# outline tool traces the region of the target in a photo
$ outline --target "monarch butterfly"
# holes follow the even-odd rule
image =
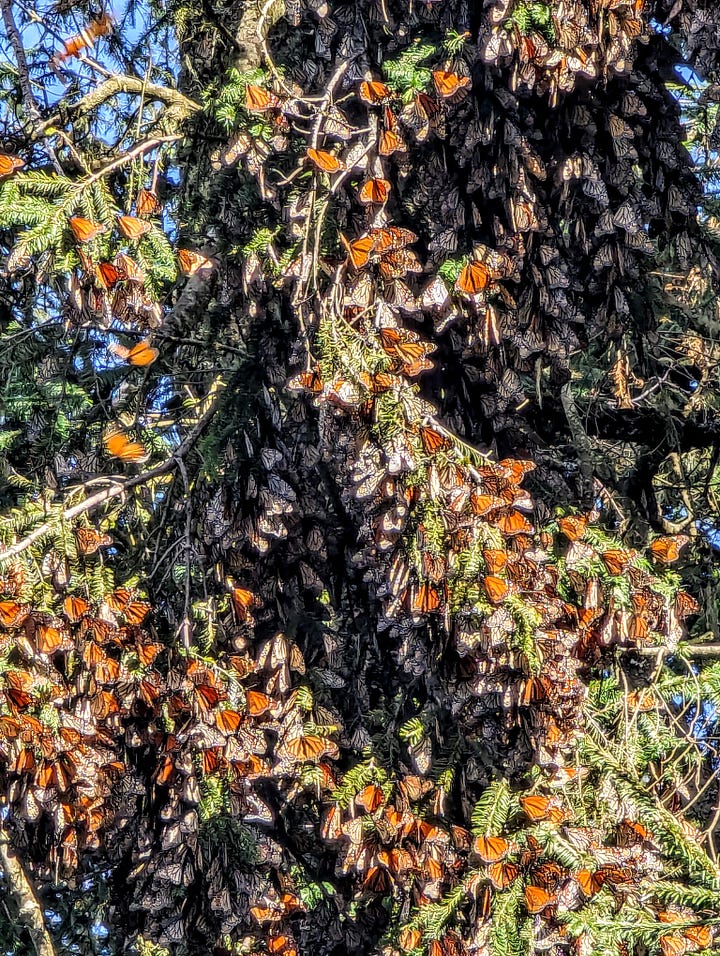
[[[140,663],[146,666],[150,666],[155,660],[158,655],[163,649],[163,645],[155,642],[137,644],[136,651]],[[155,698],[158,692],[155,692]]]
[[[355,798],[355,802],[369,813],[374,813],[385,801],[385,796],[382,788],[372,784],[368,784]]]
[[[519,798],[520,805],[526,816],[533,822],[549,819],[553,822],[560,822],[565,816],[560,800],[556,797],[552,797],[544,795],[533,795]]]
[[[504,890],[520,875],[520,869],[516,864],[509,862],[501,862],[499,861],[489,866],[488,874],[491,884],[499,890]]]
[[[695,614],[699,611],[700,607],[698,603],[691,595],[684,591],[679,591],[676,595],[674,606],[675,613],[682,619],[691,614]]]
[[[283,935],[271,936],[267,942],[267,947],[270,954],[277,954],[277,956],[297,956],[298,952],[295,941],[292,937],[282,934]]]
[[[144,283],[146,277],[143,271],[132,258],[122,252],[118,252],[115,258],[115,266],[124,279],[130,282]]]
[[[124,462],[135,463],[142,463],[148,460],[150,454],[145,447],[140,442],[132,441],[123,430],[116,429],[109,432],[104,436],[103,442],[106,452],[109,456],[117,458]]]
[[[616,576],[623,574],[633,558],[633,552],[616,549],[612,549],[601,553],[601,558],[607,569],[610,574]]]
[[[156,214],[160,212],[162,208],[156,193],[153,191],[141,188],[138,193],[136,200],[136,211],[138,216],[145,218]]]
[[[385,83],[378,81],[362,81],[360,85],[359,93],[361,100],[371,105],[382,105],[389,101],[392,95],[390,88]]]
[[[33,641],[39,653],[49,655],[53,654],[64,646],[68,647],[72,646],[72,642],[68,642],[65,635],[57,628],[50,625],[38,624],[35,629],[33,636]]]
[[[531,534],[533,531],[533,527],[526,517],[516,510],[512,509],[504,509],[493,517],[490,522],[507,536],[511,536],[519,534]]]
[[[557,901],[553,894],[539,887],[529,885],[525,887],[525,896],[526,906],[529,913],[533,914],[541,912],[549,906]]]
[[[433,454],[441,450],[448,448],[451,444],[448,438],[440,432],[435,429],[421,425],[419,431],[424,450],[428,454]]]
[[[319,150],[312,148],[308,148],[306,155],[314,165],[322,171],[330,173],[335,173],[345,168],[344,163],[333,154],[324,150]]]
[[[441,70],[437,70],[432,72],[433,81],[438,94],[444,98],[451,98],[461,91],[467,89],[471,84],[470,78],[466,76],[461,76],[454,72]]]
[[[491,575],[489,575],[483,578],[483,583],[486,591],[492,603],[498,603],[502,602],[509,592],[510,589],[507,581],[501,578]]]
[[[232,710],[226,710],[222,711],[217,711],[215,715],[215,722],[218,729],[224,733],[234,733],[238,728],[242,721],[242,715],[236,711]]]
[[[398,942],[400,947],[403,951],[408,952],[418,947],[422,940],[422,934],[420,930],[415,928],[406,927],[399,935]]]
[[[356,269],[361,269],[368,263],[370,256],[374,249],[374,240],[368,235],[364,236],[348,243],[341,234],[341,240],[346,249],[352,265]]]
[[[79,242],[89,242],[98,235],[104,232],[106,228],[103,224],[95,222],[86,218],[77,216],[69,218],[68,222],[75,239]]]
[[[114,264],[107,262],[103,262],[95,267],[95,275],[98,285],[105,290],[112,290],[119,282],[123,281],[126,277],[120,269]]]
[[[11,175],[16,171],[23,168],[25,165],[25,161],[16,155],[0,153],[0,179],[5,178]]]
[[[145,220],[129,215],[122,215],[118,217],[118,226],[119,230],[124,237],[131,240],[137,240],[148,232],[151,228],[151,224]]]
[[[455,289],[468,295],[476,295],[483,291],[488,285],[490,278],[490,273],[487,267],[481,262],[471,261],[463,267],[455,284]]]
[[[690,539],[688,535],[682,534],[678,535],[661,537],[655,540],[651,543],[649,548],[651,556],[657,563],[664,564],[668,564],[673,563],[679,559],[682,550],[688,544]]]
[[[489,864],[498,862],[506,856],[510,849],[510,845],[509,841],[501,837],[492,837],[478,836],[473,843],[473,850],[480,858],[484,862]]]
[[[231,598],[234,609],[240,621],[245,623],[250,617],[250,609],[260,607],[262,603],[261,599],[248,589],[237,587],[233,587],[231,591]]]
[[[406,150],[406,145],[404,140],[393,130],[388,129],[381,132],[378,143],[378,153],[382,156],[389,156],[396,152],[401,152]]]
[[[251,716],[259,716],[267,712],[273,704],[272,699],[267,695],[261,692],[249,689],[246,693],[246,704],[248,712]]]
[[[88,612],[89,608],[88,602],[82,598],[67,596],[63,602],[63,609],[65,614],[72,623],[78,622],[82,616]]]
[[[402,227],[394,226],[388,226],[381,228],[373,228],[368,231],[368,235],[372,239],[373,245],[373,252],[383,254],[393,251],[401,250],[418,240],[418,236],[410,230]]]
[[[178,260],[182,273],[189,276],[196,276],[205,277],[211,274],[217,265],[214,260],[194,251],[185,249],[182,249],[178,251]]]
[[[86,555],[90,555],[96,553],[100,548],[109,546],[113,543],[113,539],[109,535],[102,533],[90,528],[78,527],[75,532],[79,553]]]
[[[27,613],[27,609],[15,601],[9,600],[4,600],[0,602],[0,626],[7,627],[13,627],[25,617]]]
[[[117,344],[111,344],[108,349],[114,354],[133,366],[146,366],[155,362],[159,355],[159,351],[155,348],[151,346],[148,340],[144,340],[130,348]]]
[[[684,932],[684,936],[692,945],[696,949],[702,949],[709,948],[712,942],[712,930],[710,926],[704,925],[696,925],[687,928]]]
[[[274,94],[257,85],[249,84],[246,89],[245,102],[245,106],[247,110],[255,112],[262,112],[280,107],[280,99]]]
[[[408,249],[399,249],[383,255],[379,264],[380,273],[387,280],[401,278],[409,273],[418,273],[423,271],[423,268],[415,253]]]
[[[575,541],[583,537],[589,522],[587,516],[579,515],[571,515],[559,519],[558,524],[559,530],[571,541]]]
[[[293,758],[298,761],[317,761],[322,755],[337,753],[337,747],[331,740],[315,735],[301,735],[286,741],[280,748],[280,753]]]
[[[111,32],[113,28],[113,19],[109,14],[105,14],[97,20],[92,21],[79,33],[63,42],[63,50],[56,55],[56,60],[61,61],[79,55],[82,50],[93,46],[96,39]]]
[[[362,186],[359,193],[359,201],[364,205],[382,205],[386,203],[391,189],[391,184],[388,180],[380,178],[374,178],[366,181]]]

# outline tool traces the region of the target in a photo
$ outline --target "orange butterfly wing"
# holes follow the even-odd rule
[[[488,863],[496,863],[503,859],[509,851],[510,847],[509,841],[501,837],[492,837],[478,836],[473,843],[473,849],[483,862]]]
[[[331,153],[324,150],[320,150],[308,147],[307,156],[316,167],[322,171],[330,173],[335,173],[345,168],[344,163]]]
[[[25,166],[25,162],[20,157],[10,154],[0,153],[0,178],[4,178],[11,175],[16,171],[23,168]]]
[[[142,188],[138,193],[136,201],[136,210],[139,217],[149,217],[161,211],[161,205],[155,192]]]
[[[449,98],[454,96],[459,92],[466,89],[470,86],[471,82],[469,77],[461,76],[454,72],[441,70],[436,70],[432,72],[433,81],[438,94],[444,98]]]
[[[77,216],[69,218],[68,223],[75,238],[78,242],[88,242],[106,230],[103,224],[95,222],[86,218]]]
[[[215,262],[211,259],[191,250],[182,249],[178,251],[178,260],[182,273],[189,276],[199,275],[204,276],[209,275],[215,268]]]
[[[471,261],[464,266],[461,271],[456,282],[455,288],[460,291],[468,295],[476,295],[483,291],[489,283],[490,275],[488,268],[481,262]]]
[[[117,458],[123,462],[136,463],[141,463],[147,460],[149,456],[147,449],[140,443],[130,440],[124,432],[120,431],[113,431],[105,435],[103,442],[106,452],[109,456]]]
[[[379,81],[362,81],[359,90],[360,97],[363,101],[371,105],[381,105],[385,103],[390,99],[392,94],[390,88],[385,84]]]
[[[131,240],[137,240],[148,232],[151,228],[150,223],[142,219],[129,215],[118,216],[118,226],[119,230],[124,237]]]
[[[387,180],[380,178],[367,180],[361,188],[359,194],[359,201],[364,205],[382,205],[387,201],[391,188],[391,183]]]

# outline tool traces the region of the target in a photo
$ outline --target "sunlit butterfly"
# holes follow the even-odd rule
[[[63,49],[56,55],[56,59],[60,61],[77,56],[84,50],[92,46],[96,39],[111,32],[113,28],[113,19],[109,14],[105,14],[97,20],[93,20],[79,33],[63,42]]]
[[[102,289],[111,290],[120,282],[125,280],[126,276],[114,263],[102,262],[95,267],[95,276],[98,284]]]
[[[461,91],[467,89],[471,84],[470,78],[466,76],[461,76],[453,72],[441,70],[434,70],[432,74],[433,81],[438,94],[444,98],[451,98]]]
[[[113,343],[108,346],[108,350],[131,365],[138,366],[146,366],[151,364],[159,357],[159,351],[155,348],[151,346],[148,340],[144,340],[131,347],[127,347]]]
[[[489,865],[488,874],[491,883],[499,890],[504,890],[513,882],[517,879],[520,874],[520,869],[515,863],[509,862],[499,861]]]
[[[78,551],[82,554],[87,555],[91,555],[95,553],[101,548],[110,546],[114,541],[109,535],[96,531],[95,529],[83,527],[76,527],[75,534],[78,546]]]
[[[455,288],[460,291],[468,295],[477,295],[487,287],[490,280],[490,272],[484,263],[475,261],[471,261],[463,267],[456,281]]]
[[[581,515],[571,515],[558,519],[558,526],[560,531],[571,541],[575,541],[583,537],[587,528],[589,522],[587,516]]]
[[[118,229],[125,238],[132,240],[137,240],[148,232],[151,228],[151,224],[145,220],[129,215],[122,215],[118,217]]]
[[[0,626],[7,627],[12,627],[19,623],[27,614],[27,608],[15,601],[9,600],[4,600],[0,602]]]
[[[506,856],[510,849],[510,845],[509,841],[501,837],[491,837],[479,836],[475,840],[472,846],[474,851],[484,863],[495,863],[501,860]]]
[[[365,102],[371,105],[381,105],[389,101],[392,95],[390,88],[385,84],[379,81],[364,81],[360,84],[359,91],[360,98]]]
[[[160,212],[162,207],[155,192],[143,188],[139,190],[136,200],[136,211],[138,216],[143,218],[152,216]]]
[[[651,556],[657,563],[664,564],[668,564],[673,563],[679,559],[682,549],[688,544],[690,539],[688,535],[678,534],[679,535],[667,536],[656,539],[650,544],[649,549]]]
[[[204,278],[209,275],[214,271],[216,264],[214,260],[194,251],[181,248],[178,252],[178,260],[182,273],[189,276],[193,276],[197,275]]]
[[[0,153],[0,179],[7,177],[25,166],[25,161],[16,155]]]
[[[102,223],[98,223],[83,217],[74,216],[69,218],[68,223],[75,238],[79,242],[89,242],[98,235],[105,232],[105,227]]]
[[[249,84],[246,89],[245,102],[246,109],[253,112],[262,112],[280,107],[280,100],[276,95],[259,86],[253,84]]]
[[[316,167],[322,171],[330,173],[334,173],[344,169],[344,164],[338,157],[328,151],[308,148],[307,153],[307,157]]]
[[[359,200],[364,205],[382,205],[386,203],[391,189],[391,183],[387,180],[380,178],[367,180],[362,186],[359,193]]]
[[[131,463],[141,463],[147,461],[150,452],[139,442],[131,440],[125,432],[119,429],[112,429],[104,435],[103,442],[106,453],[110,456]]]

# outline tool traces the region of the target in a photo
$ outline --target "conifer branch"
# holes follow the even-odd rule
[[[202,415],[186,439],[165,461],[139,475],[124,481],[119,480],[113,481],[105,488],[75,505],[66,509],[61,513],[60,520],[64,522],[70,522],[81,515],[93,511],[103,503],[121,497],[133,488],[147,484],[179,467],[182,461],[192,448],[213,417],[223,385],[217,379],[210,391],[212,398],[209,406]],[[50,532],[58,518],[54,517],[40,525],[18,542],[0,552],[0,561],[9,560],[24,552]]]
[[[10,893],[17,907],[17,918],[26,928],[31,938],[37,956],[55,956],[55,950],[46,925],[42,909],[29,879],[16,853],[12,847],[7,832],[0,827],[0,866]]]

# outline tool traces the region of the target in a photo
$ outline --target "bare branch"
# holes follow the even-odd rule
[[[199,105],[176,90],[127,76],[113,75],[75,103],[63,107],[51,117],[37,126],[37,136],[43,135],[50,129],[65,122],[70,118],[75,119],[90,112],[114,96],[122,93],[143,95],[150,100],[156,100],[176,109],[182,118],[202,109]]]
[[[31,938],[37,956],[55,956],[55,950],[46,925],[42,909],[29,879],[17,855],[11,845],[7,832],[0,827],[0,862],[7,887],[18,909],[17,918],[26,928]]]

